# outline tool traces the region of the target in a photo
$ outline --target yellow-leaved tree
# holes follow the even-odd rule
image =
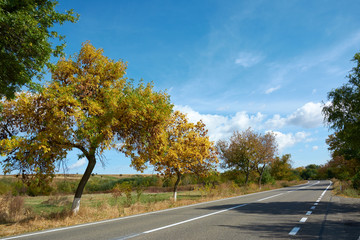
[[[14,100],[3,101],[3,111],[1,112],[0,147],[1,154],[8,157],[1,161],[5,173],[15,170],[31,174],[41,185],[40,179],[45,180],[54,173],[56,164],[66,158],[67,153],[73,149],[78,149],[87,160],[88,164],[76,190],[72,208],[73,213],[77,213],[80,206],[80,200],[85,186],[96,164],[100,159],[105,150],[114,148],[132,158],[132,164],[141,167],[147,162],[156,162],[158,157],[157,152],[161,150],[164,129],[172,111],[169,96],[163,92],[154,92],[152,84],[134,86],[132,82],[125,77],[126,63],[112,60],[104,56],[102,49],[97,49],[87,42],[82,45],[80,53],[70,59],[61,59],[52,73],[52,81],[45,85],[40,93],[31,93],[25,92],[19,93]]]
[[[157,162],[154,163],[154,169],[167,177],[176,176],[176,181],[174,187],[174,202],[177,198],[177,189],[183,175],[189,173],[193,173],[201,176],[205,176],[215,169],[216,165],[218,162],[216,149],[213,142],[209,140],[204,122],[200,121],[195,124],[188,121],[185,114],[178,111],[175,111],[170,119],[165,133],[166,145],[165,151],[161,153],[161,155]]]

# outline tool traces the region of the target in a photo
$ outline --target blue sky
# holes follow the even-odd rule
[[[351,60],[356,52],[360,51],[360,1],[354,1],[210,1],[121,1],[59,1],[59,11],[73,9],[81,15],[77,24],[66,24],[55,29],[66,36],[67,47],[65,51],[68,56],[79,51],[83,42],[90,40],[95,47],[104,49],[104,54],[113,59],[122,59],[128,62],[127,76],[136,80],[143,78],[146,83],[153,80],[156,90],[167,90],[176,109],[185,112],[193,122],[202,119],[207,125],[211,140],[227,139],[235,129],[241,131],[250,127],[261,133],[272,131],[276,134],[279,145],[279,154],[291,153],[294,167],[305,166],[309,164],[324,164],[330,157],[325,140],[329,133],[323,122],[320,106],[328,100],[326,93],[348,81],[345,77],[353,66]],[[93,171],[99,173],[136,173],[129,165],[131,161],[119,153],[110,150],[106,155],[106,165],[104,169],[99,163]],[[77,161],[76,154],[70,153],[67,163],[72,173],[83,173],[85,160]]]

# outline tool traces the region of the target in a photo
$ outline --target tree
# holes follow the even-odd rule
[[[330,160],[324,165],[319,168],[318,171],[319,176],[324,179],[331,178],[336,178],[340,180],[350,180],[360,169],[360,167],[357,162],[356,159],[352,159],[346,160],[343,156],[333,155],[333,158]]]
[[[301,177],[306,180],[313,179],[317,179],[318,177],[318,169],[321,167],[315,164],[311,164],[307,166],[306,166],[304,171],[301,173]]]
[[[50,0],[0,0],[0,97],[6,96],[8,98],[13,98],[15,92],[19,90],[24,84],[31,85],[33,77],[41,78],[45,66],[51,67],[49,61],[51,56],[57,57],[62,54],[65,43],[63,42],[64,36],[59,35],[56,31],[50,30],[56,23],[61,25],[67,21],[74,22],[78,21],[78,15],[71,10],[64,13],[60,13],[55,10],[57,2]],[[60,41],[59,45],[54,44],[51,40]]]
[[[263,176],[265,170],[267,166],[273,162],[276,154],[278,145],[277,144],[274,134],[270,132],[269,132],[264,135],[259,135],[257,139],[257,143],[256,147],[257,149],[256,153],[255,168],[259,174],[259,178],[258,182],[260,189],[261,187],[261,183]]]
[[[235,131],[228,141],[221,140],[217,143],[217,147],[219,151],[221,159],[223,160],[222,167],[231,169],[243,172],[245,175],[245,184],[248,184],[250,173],[256,170],[260,174],[259,185],[261,185],[261,181],[262,175],[266,167],[273,159],[275,153],[277,149],[277,145],[274,137],[272,133],[268,133],[264,135],[255,132],[249,128],[245,131],[241,132]]]
[[[147,161],[153,162],[157,161],[156,155],[163,147],[161,136],[172,110],[169,97],[166,93],[153,91],[151,83],[146,85],[141,83],[136,87],[125,76],[126,64],[121,61],[115,61],[103,56],[103,49],[95,49],[89,42],[83,44],[79,54],[72,58],[60,60],[52,74],[52,80],[39,94],[23,92],[14,100],[4,101],[4,109],[2,113],[0,150],[2,154],[8,156],[3,162],[4,171],[9,172],[15,169],[28,170],[36,175],[42,174],[47,176],[54,172],[55,164],[66,158],[67,152],[73,149],[78,149],[82,153],[80,157],[84,157],[88,160],[88,164],[76,190],[72,210],[75,214],[79,210],[81,197],[85,186],[96,164],[106,149],[115,148],[132,158],[132,164],[141,171]]]
[[[331,104],[325,104],[323,108],[323,112],[325,116],[325,121],[331,129],[335,130],[334,134],[330,135],[327,141],[329,145],[329,149],[339,155],[343,155],[346,159],[350,159],[354,158],[360,160],[360,117],[360,53],[356,53],[353,59],[356,65],[347,77],[349,79],[348,83],[328,93],[328,99]]]
[[[177,198],[177,189],[183,175],[191,173],[201,176],[205,176],[215,169],[215,166],[218,162],[214,145],[209,139],[205,125],[202,121],[197,122],[196,124],[189,122],[185,115],[178,111],[175,111],[169,121],[165,134],[167,149],[162,153],[158,161],[154,163],[155,170],[168,177],[176,176],[176,181],[174,185],[174,202]]]
[[[271,162],[270,167],[270,172],[271,176],[273,176],[275,180],[290,180],[293,174],[292,172],[291,159],[291,155],[289,154],[284,154],[286,155],[282,155],[281,158],[277,156],[273,162]]]

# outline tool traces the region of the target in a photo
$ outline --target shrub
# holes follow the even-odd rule
[[[3,181],[0,181],[0,195],[5,194],[9,192],[11,192],[12,189],[11,184]]]
[[[275,179],[271,176],[270,171],[267,169],[265,169],[265,170],[262,177],[262,184],[273,184],[275,183]]]
[[[24,200],[22,196],[12,196],[11,194],[7,194],[0,198],[0,223],[9,223],[18,221],[27,217],[31,214],[31,210],[24,208]]]
[[[113,196],[117,199],[122,195],[124,194],[126,198],[126,200],[125,205],[130,206],[132,202],[132,188],[131,184],[127,182],[124,182],[120,184],[116,184],[112,191]]]
[[[61,181],[56,184],[57,188],[57,192],[60,193],[66,193],[66,194],[75,192],[77,186],[75,185],[78,183],[71,181]]]
[[[360,190],[360,171],[353,177],[352,182],[352,184],[354,188]]]

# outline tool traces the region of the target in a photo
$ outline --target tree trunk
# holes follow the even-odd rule
[[[260,173],[259,182],[258,180],[259,188],[260,190],[261,188],[262,177],[263,175],[264,169],[262,169]]]
[[[266,166],[264,163],[264,166],[262,168],[258,169],[258,173],[260,174],[259,182],[258,180],[259,187],[261,190],[262,177]]]
[[[88,181],[95,166],[96,162],[96,160],[95,155],[90,155],[92,156],[87,157],[88,161],[88,164],[86,169],[78,185],[74,198],[71,211],[75,216],[78,212],[80,207],[80,202],[82,194],[86,184]]]
[[[250,171],[248,171],[247,170],[246,175],[245,185],[248,185],[248,183]]]
[[[177,179],[174,186],[174,190],[173,194],[174,202],[176,202],[177,198],[177,189],[181,179],[181,174],[178,173],[177,175]]]

